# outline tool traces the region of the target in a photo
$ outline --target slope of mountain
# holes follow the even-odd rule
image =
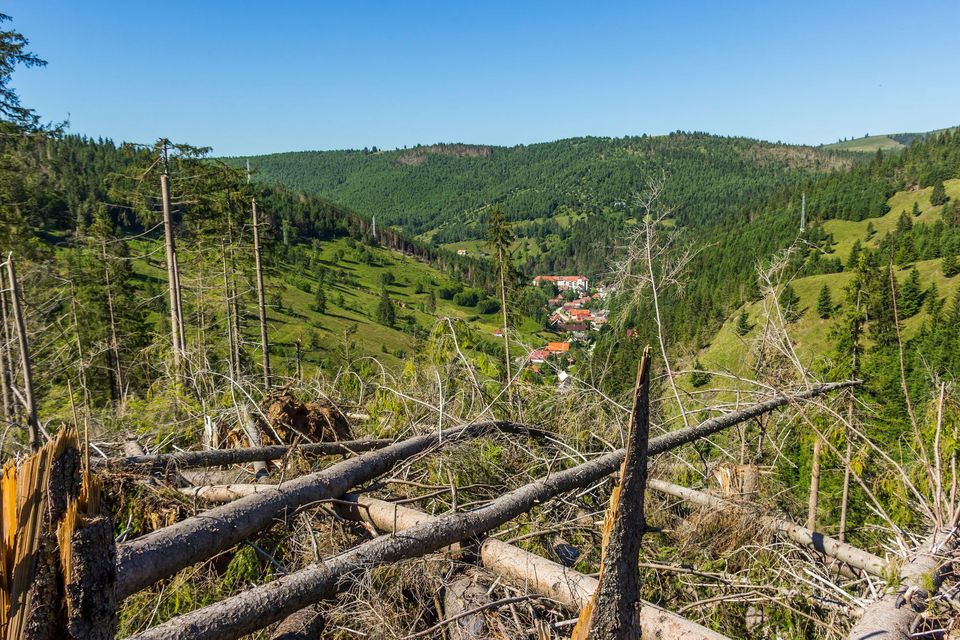
[[[916,140],[923,140],[935,134],[953,129],[945,128],[932,131],[924,132],[885,134],[855,138],[834,143],[822,145],[823,149],[842,151],[873,153],[879,150],[888,151],[894,151],[902,149],[910,145]]]
[[[686,226],[704,226],[727,218],[808,177],[851,166],[852,157],[830,151],[703,134],[679,132],[660,137],[578,138],[508,148],[471,145],[437,145],[392,151],[347,151],[282,153],[249,158],[259,180],[321,195],[348,206],[385,225],[395,226],[438,245],[453,246],[483,238],[486,206],[503,204],[519,238],[517,263],[531,269],[564,269],[597,274],[603,267],[589,247],[613,242],[606,230],[622,229],[633,215],[632,197],[646,187],[649,178],[667,174],[665,198],[675,209],[676,223]],[[229,158],[226,162],[241,167],[248,158]]]

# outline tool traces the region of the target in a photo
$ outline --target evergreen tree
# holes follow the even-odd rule
[[[914,217],[917,217],[921,215],[921,210],[919,206],[919,203],[915,201],[913,205],[912,212],[911,212]]]
[[[396,321],[395,308],[386,288],[382,287],[379,301],[377,309],[377,318],[380,323],[392,327]]]
[[[921,287],[919,271],[915,267],[911,269],[910,274],[907,279],[898,292],[897,301],[899,314],[901,318],[908,318],[917,314],[922,307],[924,298],[923,291]]]
[[[800,299],[789,282],[782,290],[779,296],[778,301],[786,319],[791,322],[797,320],[803,313],[799,308]]]
[[[931,205],[936,206],[945,204],[948,202],[949,198],[946,193],[944,184],[942,180],[938,180],[934,185],[930,198]]]
[[[871,220],[867,225],[866,229],[866,233],[867,241],[871,239],[875,236],[876,230]]]
[[[898,219],[896,230],[896,235],[899,236],[903,235],[910,231],[913,227],[913,223],[911,218],[906,211],[902,211]]]
[[[942,260],[942,270],[945,277],[950,278],[956,275],[960,270],[956,256],[952,253],[947,253]]]
[[[712,377],[710,373],[704,370],[703,366],[698,359],[695,359],[693,366],[694,371],[690,374],[690,382],[693,387],[698,388],[705,386],[709,382]]]
[[[946,302],[940,297],[938,288],[936,282],[933,282],[925,294],[926,302],[926,309],[932,320],[937,320],[942,312]]]
[[[323,314],[326,312],[326,304],[327,302],[325,293],[322,285],[318,284],[316,291],[313,309],[317,312]]]
[[[426,305],[426,309],[428,313],[433,314],[436,312],[436,296],[435,292],[432,288],[427,292]]]
[[[863,249],[861,241],[857,239],[851,249],[846,265],[847,269],[851,270],[855,269],[858,263],[861,252],[862,253]]]
[[[748,313],[744,307],[739,315],[735,330],[738,336],[744,337],[752,328],[750,323]]]
[[[834,308],[829,287],[824,284],[819,293],[817,303],[817,313],[821,319],[826,319],[830,318],[833,312]]]

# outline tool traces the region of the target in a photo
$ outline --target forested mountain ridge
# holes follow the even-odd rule
[[[595,243],[598,227],[619,228],[631,214],[631,199],[645,188],[649,179],[664,173],[668,175],[665,197],[674,206],[677,225],[699,227],[720,221],[806,178],[853,165],[852,155],[735,137],[726,138],[702,133],[675,132],[669,135],[614,138],[585,137],[510,147],[467,145],[432,145],[392,151],[378,150],[282,153],[246,158],[228,158],[225,162],[240,167],[249,159],[259,180],[321,195],[351,207],[385,225],[396,226],[441,245],[485,238],[484,221],[486,206],[502,204],[520,240],[515,262],[528,269],[570,269],[598,274],[605,268],[582,245]]]

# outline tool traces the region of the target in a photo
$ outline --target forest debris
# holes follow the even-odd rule
[[[286,445],[292,443],[299,438],[306,442],[326,442],[350,440],[352,436],[352,429],[345,415],[330,401],[322,398],[317,401],[308,403],[298,401],[288,392],[284,391],[268,397],[264,403],[264,414],[271,428]]]

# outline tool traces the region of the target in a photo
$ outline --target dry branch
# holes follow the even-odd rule
[[[324,561],[219,602],[168,621],[135,637],[139,640],[183,638],[222,640],[238,638],[276,622],[303,608],[333,595],[348,584],[357,573],[373,567],[418,557],[490,530],[558,495],[597,481],[614,472],[623,462],[625,450],[621,449],[515,489],[473,511],[451,514],[419,524],[400,534],[376,538]],[[791,397],[782,396],[700,424],[663,435],[650,441],[647,453],[657,454],[711,434],[799,399],[812,397],[857,383],[845,382],[819,386]],[[247,519],[238,519],[230,510],[240,504],[250,514],[251,508],[274,494],[268,493],[247,497],[193,519],[218,524],[224,519],[210,514],[231,514],[230,525],[200,529],[208,547],[203,552],[191,545],[186,547],[187,554],[179,548],[178,536],[166,536],[166,551],[157,560],[162,561],[177,554],[197,559],[233,545],[217,539],[216,534],[237,539],[237,523],[246,523]],[[332,485],[343,486],[351,479],[342,471],[325,477],[321,486],[328,495],[342,495],[347,489],[334,494]],[[334,467],[348,466],[354,479],[368,466],[360,463],[370,456],[383,456],[393,448],[341,463]],[[284,489],[300,481],[300,492],[310,489],[320,494],[315,478],[304,487],[301,479],[285,485]],[[136,570],[135,555],[127,551],[128,567]],[[128,587],[144,580],[122,576]],[[379,462],[382,469],[395,455]],[[395,446],[412,446],[406,441]],[[305,477],[313,479],[325,472]],[[412,439],[421,442],[429,436]],[[251,515],[262,517],[257,509]],[[151,559],[159,555],[151,552]],[[144,570],[152,568],[145,563]],[[245,530],[256,529],[248,525]]]
[[[886,576],[889,572],[889,564],[882,558],[812,530],[772,516],[762,515],[758,517],[759,522],[782,533],[795,542],[852,567],[877,576]],[[735,503],[706,493],[657,479],[649,479],[648,484],[649,488],[683,500],[716,510],[728,510],[738,508]]]

